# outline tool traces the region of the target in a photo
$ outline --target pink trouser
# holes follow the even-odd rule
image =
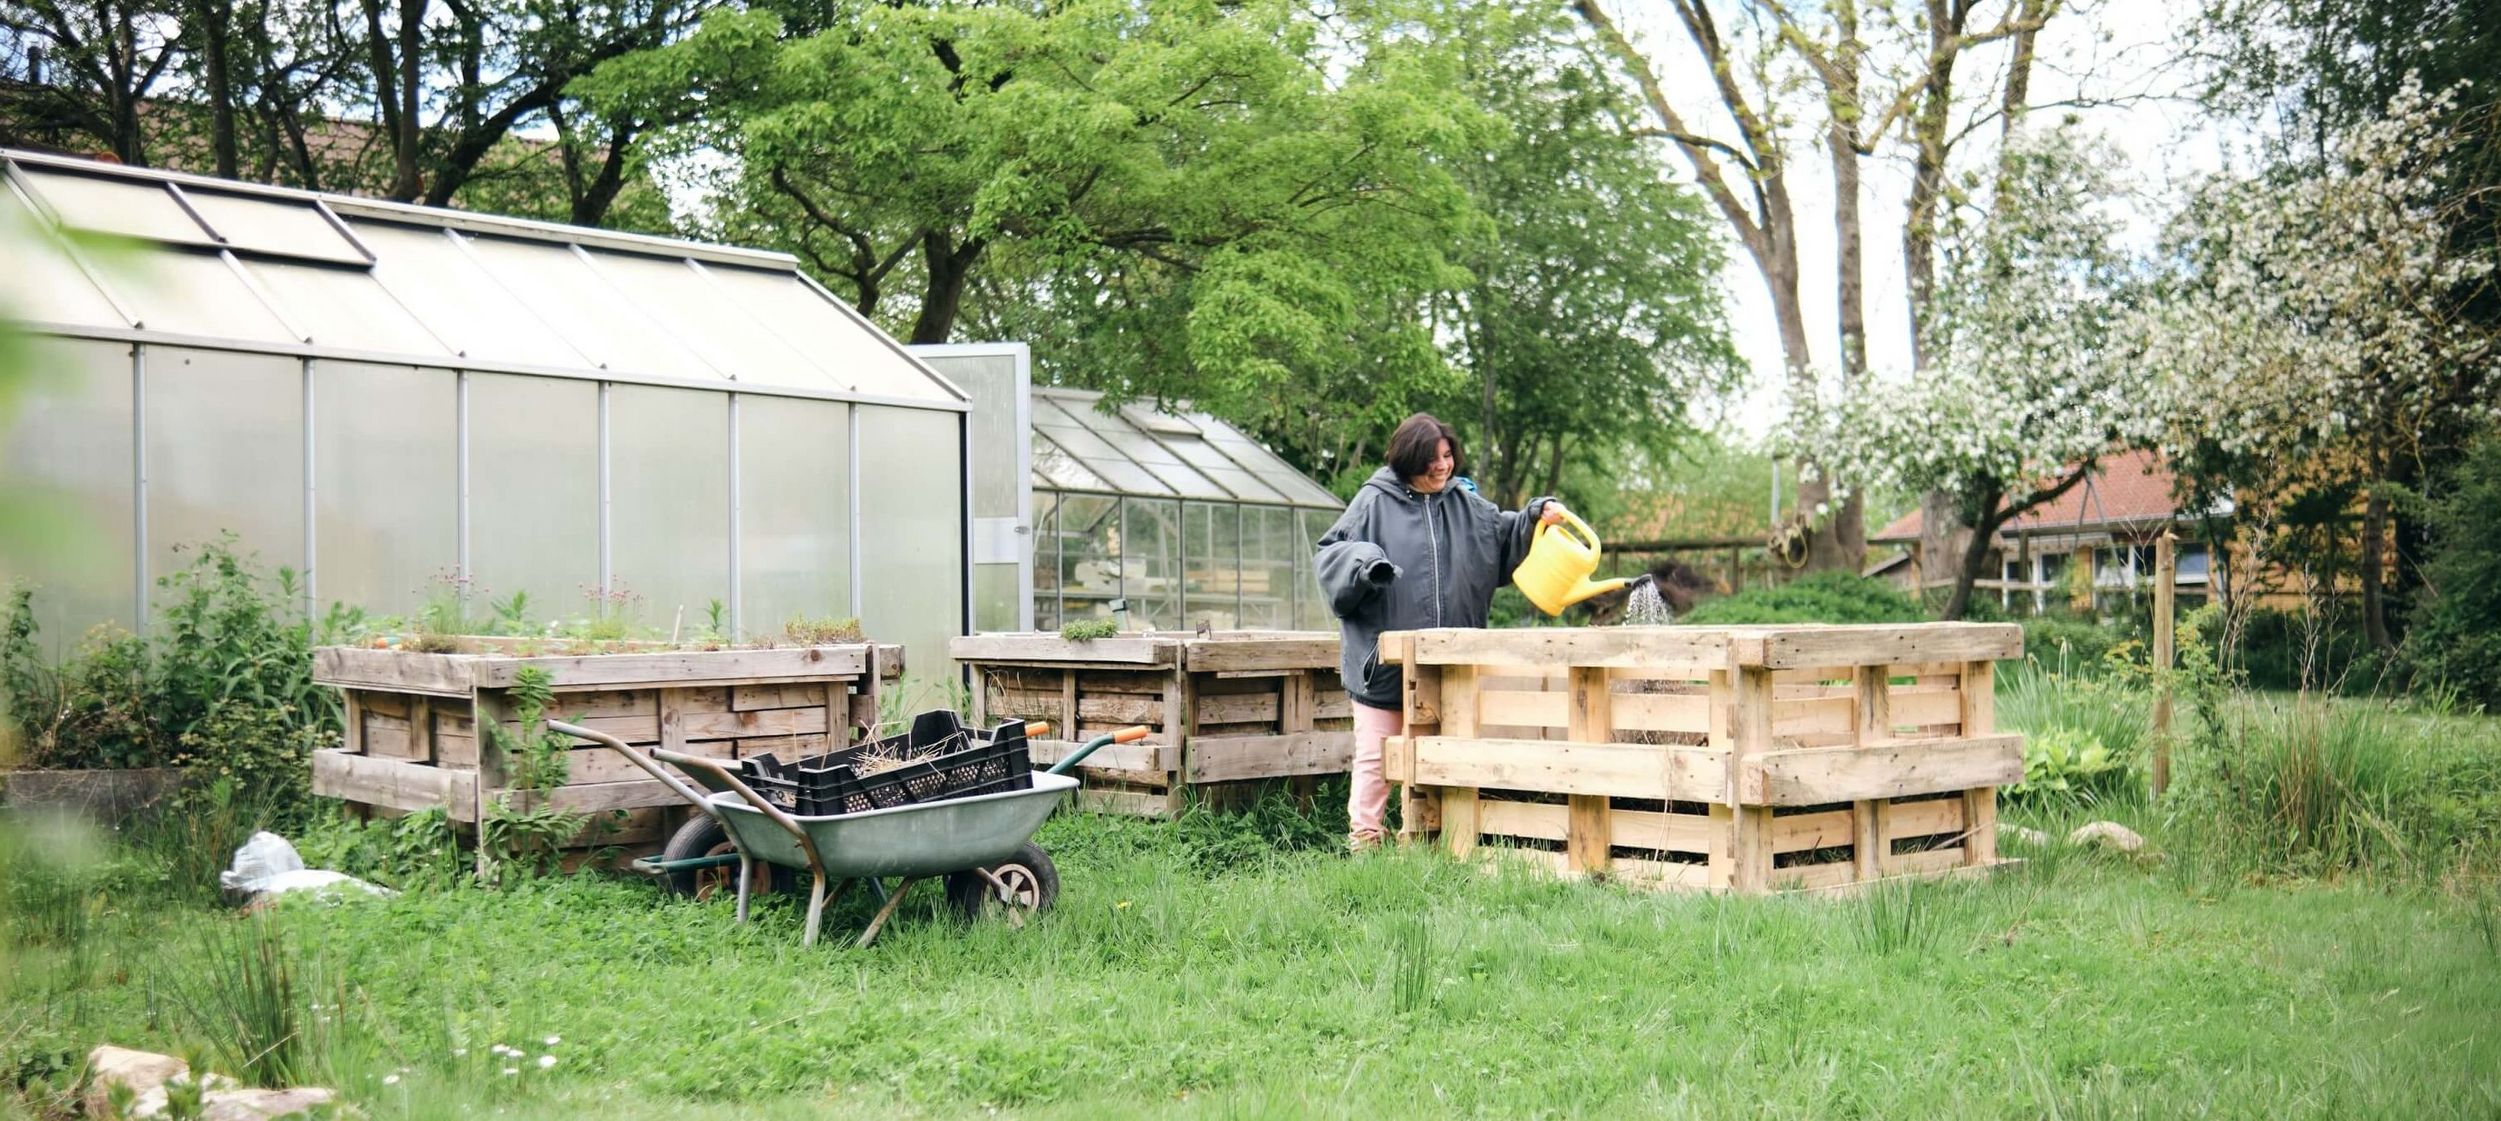
[[[1396,710],[1375,708],[1360,702],[1351,704],[1355,741],[1349,805],[1350,834],[1383,834],[1388,791],[1383,762],[1384,739],[1402,730],[1402,713]]]

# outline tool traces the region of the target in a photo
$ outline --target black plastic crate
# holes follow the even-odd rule
[[[1032,788],[1032,769],[1024,721],[1009,721],[985,734],[965,730],[949,710],[922,713],[905,733],[792,763],[781,763],[768,754],[747,761],[747,782],[768,802],[799,816],[828,816]],[[886,756],[923,756],[880,773],[862,775],[857,761],[871,754]]]

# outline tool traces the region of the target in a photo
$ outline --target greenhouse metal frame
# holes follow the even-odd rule
[[[416,609],[429,583],[482,596],[523,592],[560,615],[611,610],[631,592],[649,604],[639,622],[689,635],[719,619],[733,635],[770,634],[790,615],[857,615],[873,637],[906,643],[924,671],[944,665],[944,638],[964,632],[971,613],[970,496],[974,479],[968,397],[803,274],[787,255],[267,187],[0,149],[0,222],[34,250],[0,277],[0,304],[38,338],[38,368],[4,452],[14,489],[52,494],[83,523],[66,553],[10,560],[11,574],[46,586],[40,618],[56,644],[108,619],[142,630],[154,580],[182,562],[172,549],[228,531],[267,562],[293,568],[308,612],[334,599],[392,615]],[[61,230],[127,239],[124,248]]]

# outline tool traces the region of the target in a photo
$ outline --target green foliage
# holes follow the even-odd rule
[[[5,629],[0,631],[0,686],[6,689],[9,712],[38,767],[206,766],[209,773],[257,780],[305,765],[303,752],[338,732],[341,706],[335,691],[312,682],[312,649],[337,627],[354,624],[354,614],[334,609],[319,626],[304,619],[294,573],[282,568],[272,579],[235,551],[230,537],[176,551],[191,554],[188,565],[159,579],[153,635],[148,639],[100,629],[60,665],[46,664],[38,644],[30,589],[14,592]]]
[[[1842,572],[1820,572],[1768,589],[1752,589],[1699,604],[1679,622],[1698,625],[1737,625],[1791,623],[1902,623],[1926,621],[1927,617],[1916,602],[1884,581]]]
[[[1944,929],[1937,911],[1949,904],[1939,897],[1939,888],[1913,881],[1884,882],[1862,892],[1851,908],[1856,921],[1851,933],[1859,949],[1870,955],[1931,952],[1935,949]]]
[[[1064,624],[1059,633],[1062,639],[1072,641],[1086,641],[1117,636],[1119,630],[1117,622],[1109,618],[1082,618],[1071,620]]]
[[[2089,732],[2061,726],[2052,726],[2030,732],[2025,739],[2025,778],[2003,790],[2014,798],[2068,798],[2089,802],[2122,786],[2130,776],[2128,764]]]
[[[2111,664],[2111,658],[2142,658],[2147,636],[2138,628],[2054,612],[2019,619],[2024,635],[2025,655],[2063,674],[2084,675],[2097,674]]]
[[[554,699],[551,676],[539,666],[523,666],[506,693],[518,732],[499,721],[478,723],[506,765],[507,785],[480,821],[480,848],[486,854],[482,872],[491,882],[509,871],[531,876],[549,874],[557,870],[565,846],[589,821],[585,815],[560,810],[537,795],[564,787],[568,778],[572,738],[547,727],[548,706]]]
[[[2268,690],[2303,690],[2369,694],[2397,683],[2383,680],[2357,619],[2333,607],[2324,611],[2251,610],[2241,625],[2239,646],[2232,652],[2231,663],[2249,687]]]
[[[2434,590],[2415,617],[2405,648],[2423,680],[2444,685],[2492,712],[2501,712],[2501,516],[2501,436],[2487,436],[2461,466],[2430,519],[2436,547],[2425,567],[2425,582]]]
[[[238,1077],[249,1085],[278,1088],[323,1084],[333,1074],[324,1061],[353,1020],[344,977],[327,976],[317,963],[302,958],[274,921],[264,915],[204,925],[197,935],[206,972],[168,972],[157,984],[173,1020],[191,1037],[207,1045],[216,1059],[215,1070]]]
[[[389,820],[358,820],[343,812],[318,818],[293,842],[308,866],[335,870],[401,890],[440,890],[462,883],[474,866],[463,857],[458,837],[443,807],[431,807]]]

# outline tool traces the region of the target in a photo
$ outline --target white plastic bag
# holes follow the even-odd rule
[[[232,867],[220,875],[221,886],[229,891],[259,893],[267,880],[284,873],[304,870],[306,866],[298,853],[287,839],[273,833],[262,831],[254,834],[236,851]]]
[[[285,838],[265,831],[256,833],[236,852],[233,867],[219,875],[221,884],[227,891],[260,898],[296,891],[325,891],[351,886],[373,895],[392,895],[389,890],[338,872],[306,868],[301,856]]]

